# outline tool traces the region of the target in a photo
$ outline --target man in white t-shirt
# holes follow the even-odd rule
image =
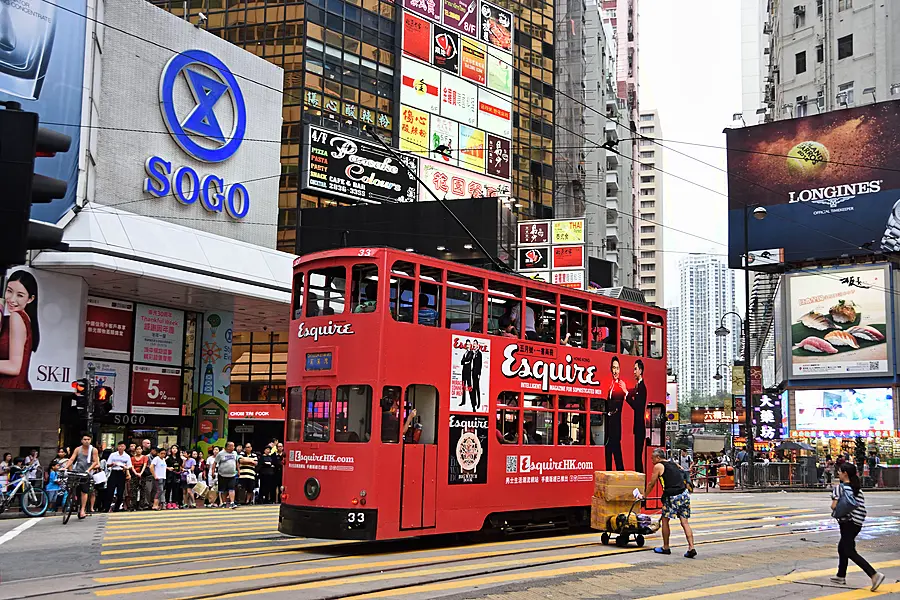
[[[535,315],[534,309],[526,304],[525,315],[525,325],[524,330],[526,339],[534,341],[538,340],[538,336],[536,332]],[[513,308],[510,317],[511,322],[516,329],[517,330],[521,330],[520,318],[520,305],[516,304]]]
[[[112,502],[108,512],[120,511],[124,496],[126,481],[129,477],[129,470],[131,466],[131,458],[125,451],[126,446],[124,440],[117,443],[117,451],[110,455],[107,461],[107,467],[110,471],[107,485]]]
[[[217,479],[214,470],[214,466],[215,458],[220,449],[218,446],[210,446],[208,449],[208,456],[205,461],[205,475],[207,484],[210,490],[217,486]],[[217,496],[213,501],[204,503],[206,507],[216,506],[218,498]]]
[[[159,453],[150,463],[151,469],[156,483],[155,488],[155,492],[152,510],[160,510],[161,501],[164,504],[167,473],[166,456],[167,452],[165,448],[160,448]]]

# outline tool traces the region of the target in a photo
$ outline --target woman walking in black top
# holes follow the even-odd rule
[[[861,568],[872,580],[871,591],[876,591],[885,579],[885,575],[876,571],[856,550],[855,540],[861,529],[867,514],[865,506],[865,501],[857,471],[856,466],[849,462],[843,462],[838,469],[838,475],[840,482],[832,491],[832,511],[838,506],[839,499],[845,494],[852,495],[855,501],[856,505],[848,515],[837,518],[839,524],[841,536],[838,546],[839,564],[836,576],[831,578],[832,582],[842,585],[846,583],[846,573],[850,559]]]

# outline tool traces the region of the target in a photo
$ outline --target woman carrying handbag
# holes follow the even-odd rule
[[[885,575],[877,572],[864,558],[859,555],[856,549],[855,539],[860,532],[867,514],[865,506],[865,501],[857,471],[856,466],[849,462],[844,462],[838,468],[838,475],[840,482],[832,491],[832,516],[838,520],[841,536],[838,546],[839,560],[837,575],[831,578],[832,582],[842,585],[846,584],[846,573],[850,559],[865,572],[871,579],[871,591],[876,591],[885,579]]]

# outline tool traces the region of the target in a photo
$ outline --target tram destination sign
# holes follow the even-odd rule
[[[313,191],[347,199],[357,202],[382,203],[411,202],[418,200],[418,185],[414,175],[418,170],[418,159],[414,157],[396,158],[391,152],[375,143],[368,142],[339,133],[309,125],[306,132],[305,156],[303,161],[301,185],[304,191]]]

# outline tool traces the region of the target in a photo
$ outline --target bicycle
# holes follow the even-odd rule
[[[58,503],[61,511],[64,525],[68,523],[73,513],[79,510],[80,500],[79,492],[83,483],[86,481],[92,486],[92,479],[91,475],[86,473],[62,471],[59,475],[58,481],[62,495],[63,493],[62,501]]]
[[[31,517],[39,517],[44,515],[48,508],[48,498],[45,490],[34,486],[29,476],[38,470],[39,466],[36,462],[23,469],[15,466],[11,467],[10,472],[11,476],[19,475],[15,481],[11,481],[6,490],[0,494],[0,515],[11,506],[16,496],[20,496],[20,505],[22,512]]]

